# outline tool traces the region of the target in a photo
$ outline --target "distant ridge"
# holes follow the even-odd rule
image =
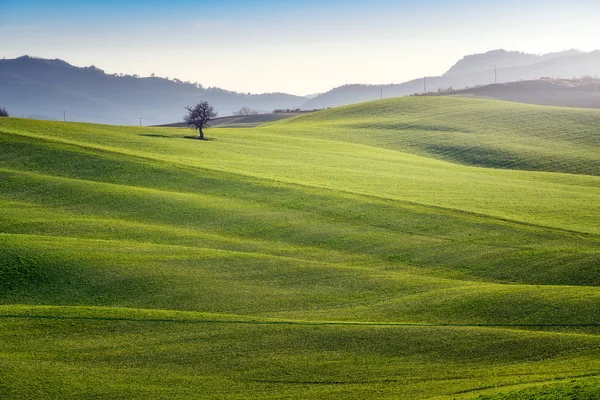
[[[75,67],[60,59],[44,59],[26,56],[8,60],[0,60],[0,103],[14,116],[34,116],[39,119],[48,119],[93,122],[126,125],[159,125],[181,121],[185,106],[205,100],[210,102],[223,118],[245,106],[268,114],[275,109],[313,110],[354,104],[373,100],[449,90],[465,89],[493,84],[535,80],[542,78],[556,78],[569,79],[586,76],[600,76],[600,50],[587,53],[576,50],[537,55],[499,49],[482,54],[466,55],[441,76],[420,78],[398,84],[375,85],[353,84],[344,85],[318,95],[298,96],[281,93],[259,94],[244,94],[217,88],[206,88],[195,83],[157,77],[140,77],[136,75],[108,74],[93,65],[88,67]],[[553,100],[541,103],[555,105]]]
[[[561,52],[538,55],[500,49],[481,54],[469,55],[460,60],[445,73],[442,77],[453,77],[467,75],[476,73],[490,69],[490,66],[500,68],[523,67],[535,64],[540,62],[563,57],[575,56],[585,54],[577,50],[569,50]]]
[[[205,88],[194,83],[157,77],[140,77],[135,75],[109,74],[94,66],[84,67],[76,67],[60,59],[46,59],[24,56],[16,59],[0,60],[0,103],[16,116],[26,116],[35,115],[41,118],[62,120],[66,116],[66,120],[128,125],[142,124],[151,125],[181,120],[185,106],[204,100],[209,101],[222,116],[227,116],[244,106],[259,110],[270,112],[277,108],[297,108],[307,100],[303,97],[279,93],[251,95],[239,93],[217,88]]]
[[[589,78],[576,80],[570,79],[545,79],[488,85],[480,87],[460,90],[442,94],[448,96],[484,98],[531,104],[553,106],[600,109],[600,79]]]
[[[400,97],[425,92],[425,85],[428,92],[435,92],[451,88],[458,89],[493,84],[497,77],[498,83],[504,83],[539,79],[543,77],[562,78],[568,78],[600,75],[600,51],[586,53],[574,50],[543,55],[536,55],[500,50],[495,50],[486,53],[464,57],[453,66],[442,76],[421,78],[399,84],[383,85],[362,85],[358,84],[341,86],[308,101],[302,107],[308,109],[333,107],[380,99],[383,93],[383,98]]]

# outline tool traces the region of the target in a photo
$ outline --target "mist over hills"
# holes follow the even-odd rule
[[[588,53],[571,50],[563,52],[537,55],[501,50],[495,50],[482,54],[467,56],[459,61],[441,76],[421,78],[399,84],[383,85],[362,85],[358,84],[341,86],[310,100],[302,106],[309,109],[314,108],[325,108],[351,104],[379,99],[383,93],[384,98],[407,96],[412,94],[425,92],[425,85],[428,92],[434,92],[451,88],[458,89],[495,83],[496,72],[498,83],[504,83],[539,79],[543,77],[568,78],[600,75],[600,50]]]
[[[227,116],[244,106],[266,112],[276,109],[295,109],[312,110],[352,104],[384,98],[399,97],[420,93],[450,89],[461,89],[492,84],[496,79],[500,83],[534,80],[544,77],[565,78],[600,75],[600,51],[586,53],[575,50],[539,55],[503,50],[494,50],[486,53],[465,56],[441,76],[421,78],[398,84],[374,85],[352,84],[341,86],[321,94],[302,97],[282,93],[260,94],[246,94],[215,88],[205,88],[195,83],[157,77],[145,77],[117,74],[107,74],[97,67],[76,67],[62,60],[48,60],[25,56],[16,59],[0,60],[0,105],[5,106],[12,115],[48,119],[62,120],[65,109],[67,120],[127,125],[143,124],[152,125],[171,123],[181,120],[184,113],[183,107],[205,100],[211,103],[221,116]]]
[[[523,67],[535,64],[536,63],[562,57],[575,56],[585,54],[582,52],[574,49],[561,52],[538,55],[514,51],[496,50],[481,54],[467,55],[448,70],[443,76],[446,77],[455,77],[472,74],[490,69],[490,66],[500,68]]]
[[[183,106],[192,105],[204,100],[209,101],[221,115],[226,116],[244,106],[259,110],[271,111],[276,108],[295,108],[301,106],[307,98],[280,93],[254,95],[238,93],[217,88],[204,88],[194,83],[157,77],[142,77],[114,74],[110,75],[95,67],[76,67],[62,60],[48,60],[25,56],[16,59],[0,60],[0,103],[6,106],[12,115],[44,117],[48,119],[63,119],[63,110],[65,110],[67,120],[96,122],[128,125],[139,124],[140,116],[144,124],[166,123],[180,120],[185,111]]]

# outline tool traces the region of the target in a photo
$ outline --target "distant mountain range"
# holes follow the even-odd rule
[[[552,53],[541,55],[537,55],[519,52],[500,50],[495,50],[482,54],[468,55],[451,67],[443,76],[446,77],[458,77],[472,74],[476,74],[482,71],[493,69],[495,67],[499,68],[526,67],[545,61],[563,57],[578,56],[584,53],[577,50],[570,50],[556,53]]]
[[[83,121],[129,125],[138,124],[141,116],[142,123],[147,125],[167,123],[181,120],[185,112],[184,107],[205,100],[211,103],[220,115],[227,116],[244,106],[257,110],[270,112],[277,108],[299,108],[308,98],[279,93],[252,95],[233,92],[217,88],[205,88],[192,83],[156,77],[143,78],[134,76],[111,75],[93,66],[81,68],[73,66],[62,60],[48,60],[25,56],[16,59],[0,60],[0,104],[6,107],[11,114],[17,116],[33,116],[41,118],[76,121]]]
[[[49,60],[25,56],[16,59],[0,60],[0,106],[5,106],[12,115],[51,119],[108,123],[130,125],[137,124],[156,125],[180,121],[185,111],[183,107],[205,100],[211,103],[221,116],[227,116],[244,106],[266,112],[276,109],[298,109],[309,110],[333,107],[384,98],[404,96],[417,93],[434,92],[450,88],[457,89],[487,85],[496,81],[500,83],[533,80],[544,77],[568,78],[600,75],[600,50],[588,53],[572,50],[542,55],[537,55],[501,50],[495,50],[483,54],[469,55],[459,61],[441,76],[421,78],[398,84],[374,85],[351,84],[342,86],[321,94],[308,96],[297,96],[281,93],[250,95],[214,88],[205,88],[196,84],[175,79],[109,74],[93,66],[80,68],[61,60]]]
[[[495,50],[482,54],[467,56],[455,64],[443,76],[421,78],[399,84],[381,85],[363,85],[359,84],[347,85],[336,88],[304,103],[303,108],[309,109],[334,107],[379,99],[383,94],[384,98],[407,96],[415,93],[434,92],[450,88],[457,89],[491,84],[496,82],[504,83],[539,79],[543,77],[562,78],[568,78],[600,75],[600,51],[586,53],[574,50],[543,55],[535,55],[518,52],[511,52],[503,50]]]

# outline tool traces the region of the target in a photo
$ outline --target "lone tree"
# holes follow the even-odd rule
[[[185,108],[189,113],[183,117],[186,124],[190,127],[199,130],[199,140],[205,140],[203,132],[203,128],[208,126],[208,123],[213,119],[217,117],[217,112],[215,112],[213,108],[207,101],[199,102],[195,107],[186,106]]]
[[[4,107],[0,107],[0,117],[8,117],[9,115],[7,111]]]

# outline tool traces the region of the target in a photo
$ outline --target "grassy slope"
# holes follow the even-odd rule
[[[364,397],[374,394],[395,398],[454,397],[527,398],[532,393],[597,393],[599,331],[590,327],[531,327],[527,324],[600,324],[599,218],[600,180],[593,171],[595,159],[586,153],[594,136],[572,125],[582,111],[565,116],[566,110],[523,107],[522,118],[512,117],[513,128],[496,132],[508,138],[541,111],[548,114],[574,153],[562,160],[560,173],[577,167],[579,175],[472,168],[423,157],[428,132],[421,132],[421,146],[407,130],[358,128],[357,108],[333,110],[258,129],[214,131],[215,140],[203,143],[182,138],[186,131],[155,128],[128,128],[4,119],[0,123],[0,293],[0,326],[0,364],[7,373],[0,383],[0,393],[13,397],[140,397],[299,396]],[[495,109],[487,102],[447,99],[444,108],[470,111],[452,122],[474,131],[488,126],[477,112]],[[408,108],[423,114],[423,98],[382,102],[380,120],[406,124]],[[463,327],[364,325],[377,322],[468,325]],[[491,129],[475,136],[480,147],[492,147]],[[558,152],[539,160],[551,172]],[[377,103],[370,103],[361,119],[366,127]],[[554,146],[555,135],[535,140]],[[395,143],[381,145],[385,132]],[[326,321],[345,321],[353,325],[330,325]],[[524,149],[522,161],[534,158]]]
[[[600,175],[600,137],[598,130],[599,110],[546,107],[498,101],[454,98],[422,98],[418,97],[388,100],[332,109],[300,119],[286,121],[272,127],[289,134],[336,139],[394,150],[406,151],[460,163],[485,167]]]

